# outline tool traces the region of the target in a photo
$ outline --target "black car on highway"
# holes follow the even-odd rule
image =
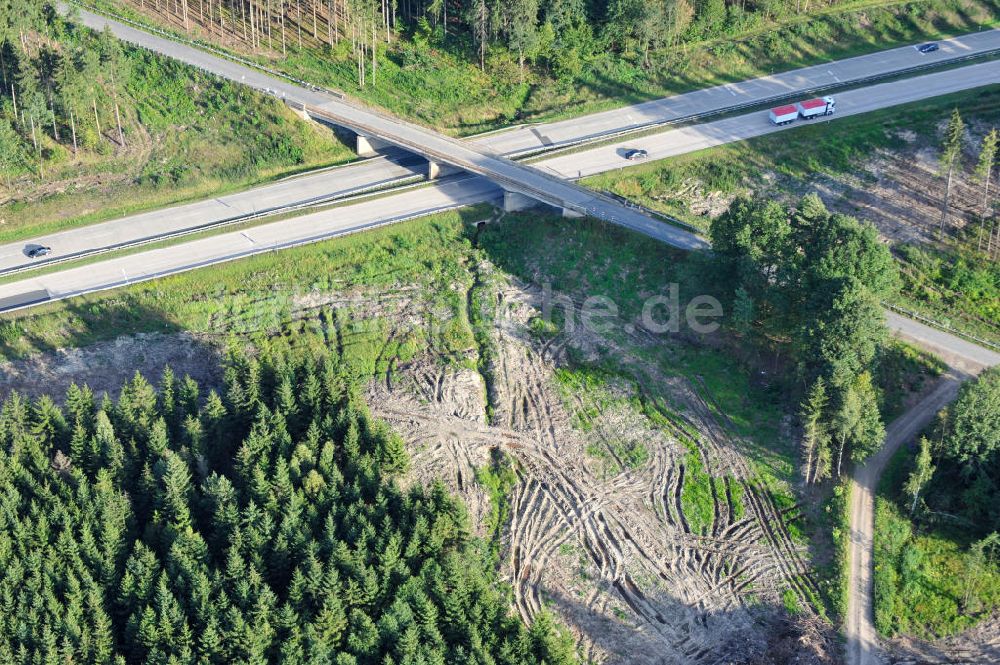
[[[933,43],[928,43],[918,46],[917,49],[920,53],[924,54],[931,53],[939,49],[939,44],[931,42]]]
[[[38,258],[44,256],[48,254],[52,251],[51,247],[45,246],[35,246],[30,248],[26,251],[26,255],[31,259]]]
[[[646,159],[649,155],[647,150],[641,149],[631,149],[624,153],[625,160],[634,161],[640,161]]]

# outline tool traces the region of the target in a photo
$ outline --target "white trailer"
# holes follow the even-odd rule
[[[776,125],[784,125],[792,122],[797,119],[799,115],[799,111],[796,105],[787,105],[770,109],[769,116],[771,122]]]
[[[835,99],[831,96],[827,96],[822,98],[816,98],[799,102],[795,105],[799,116],[804,119],[811,119],[820,116],[825,116],[832,115],[835,110]]]

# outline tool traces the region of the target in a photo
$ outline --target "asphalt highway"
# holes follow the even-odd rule
[[[962,58],[990,52],[1000,47],[1000,30],[988,30],[938,42],[939,51],[923,55],[913,46],[906,46],[776,74],[755,79],[716,86],[658,100],[633,105],[562,121],[523,127],[491,136],[488,143],[491,148],[509,156],[533,152],[543,147],[550,148],[573,144],[585,139],[591,139],[657,124],[705,115],[750,104],[758,104],[800,93],[838,87],[899,73],[933,64],[944,64]]]
[[[887,325],[890,331],[922,348],[930,351],[941,358],[957,371],[969,375],[976,375],[985,368],[1000,365],[1000,352],[986,348],[893,312],[887,310],[886,315]]]
[[[33,265],[24,252],[32,245],[43,244],[54,248],[47,260],[67,258],[102,248],[119,246],[203,226],[269,209],[343,197],[418,176],[427,169],[412,157],[397,155],[391,158],[383,157],[299,177],[221,197],[69,230],[35,239],[0,245],[0,273]],[[545,158],[533,165],[561,178],[575,178],[630,166],[622,155],[629,148],[645,148],[653,159],[661,159],[731,142],[795,128],[807,122],[801,121],[781,127],[771,124],[763,111],[746,114]],[[831,117],[808,122],[829,123],[830,131],[837,131],[836,119],[961,90],[1000,82],[1000,60],[883,83],[837,94],[837,112]],[[605,218],[642,232],[661,233],[669,243],[688,248],[703,247],[705,242],[684,231],[661,231],[664,225],[639,214],[620,218],[617,212]]]
[[[391,196],[373,198],[367,201],[249,228],[213,235],[171,246],[130,254],[19,281],[0,286],[0,303],[14,303],[20,297],[46,291],[54,300],[127,285],[188,270],[317,241],[325,238],[366,230],[416,217],[487,201],[495,201],[503,192],[488,180],[475,176],[463,176],[452,181]]]
[[[488,177],[503,188],[578,214],[586,214],[639,230],[655,222],[640,211],[627,207],[612,199],[602,197],[585,188],[505,158],[488,147],[453,138],[352,101],[293,84],[255,69],[178,42],[169,40],[109,19],[81,10],[80,21],[97,30],[109,29],[120,38],[226,78],[278,94],[302,109],[370,138],[379,139],[422,155],[436,162],[453,166],[467,172]],[[687,244],[687,239],[678,236],[674,243]]]
[[[632,105],[557,122],[527,125],[471,140],[496,154],[512,156],[545,148],[557,147],[640,127],[708,114],[752,103],[759,103],[793,94],[849,84],[898,73],[933,64],[942,64],[1000,49],[1000,30],[992,29],[938,41],[939,50],[924,55],[913,46],[905,46],[774,74],[754,79],[710,87],[662,99]],[[311,89],[205,52],[134,28],[112,19],[79,9],[80,22],[98,31],[108,28],[121,39],[183,61],[226,78],[268,91],[282,98],[320,107],[341,100],[324,92]]]
[[[835,97],[836,109],[834,115],[812,120],[798,120],[787,126],[776,126],[769,121],[767,112],[755,112],[666,131],[548,158],[535,164],[561,177],[574,178],[601,173],[631,165],[622,157],[627,149],[638,148],[646,149],[651,160],[667,158],[728,143],[791,129],[809,123],[828,123],[830,133],[838,131],[836,121],[841,118],[974,88],[1000,83],[1000,60],[997,60],[863,87],[838,93]]]
[[[223,219],[256,205],[256,209],[299,197],[298,188],[315,197],[325,191],[348,191],[363,184],[370,177],[392,178],[394,169],[397,176],[414,175],[414,167],[401,167],[384,158],[359,165],[296,179],[219,199],[146,214],[133,218],[63,232],[58,243],[46,237],[37,241],[69,254],[80,248],[110,245],[132,235],[146,236],[160,228],[178,228],[197,220],[202,211]],[[552,180],[600,172],[629,165],[620,155],[626,147],[645,147],[655,159],[777,131],[792,131],[797,123],[779,128],[769,124],[766,113],[756,112],[632,140],[615,145],[597,147],[548,158],[534,165],[549,172]],[[387,219],[397,219],[404,207],[406,216],[415,216],[439,209],[442,188],[450,194],[467,187],[471,189],[460,197],[471,204],[477,192],[483,194],[479,201],[498,198],[495,189],[487,196],[468,179],[444,182],[368,202],[344,205],[332,211],[316,213],[261,226],[294,240],[303,237],[322,238],[355,229],[351,212],[384,206]],[[883,84],[839,95],[838,112],[828,126],[836,132],[836,118],[966,88],[1000,82],[1000,60]],[[134,269],[139,254],[92,264],[85,270],[65,270],[0,286],[0,303],[17,303],[19,294],[37,293],[41,288],[58,297],[120,285],[120,268],[134,276],[155,272]],[[690,249],[707,247],[705,241],[694,234],[638,214],[615,214],[604,218],[678,247]],[[174,256],[175,272],[219,260],[218,238],[229,238],[233,257],[247,255],[245,242],[240,235],[221,234],[210,245],[213,249],[202,257],[198,251],[207,244],[186,243],[161,252]],[[24,254],[25,242],[0,247],[0,268],[28,263]],[[95,268],[106,263],[114,267],[123,261],[129,264],[110,270],[115,279],[107,281],[107,272]],[[324,190],[324,180],[340,183]],[[587,210],[597,217],[603,211]]]
[[[57,259],[67,259],[101,249],[118,247],[167,235],[292,206],[303,206],[358,194],[388,185],[393,185],[426,173],[426,163],[410,154],[391,158],[381,157],[288,179],[248,190],[214,198],[128,216],[114,220],[49,234],[27,242],[19,241],[0,245],[0,274]],[[35,245],[51,246],[53,252],[44,259],[33,260],[27,257],[26,250]]]
[[[337,199],[406,181],[427,171],[418,162],[398,154],[388,158],[379,158],[199,202],[146,213],[0,246],[0,273],[141,242],[266,211]],[[1000,30],[990,30],[940,42],[941,50],[925,56],[912,47],[903,47],[729,85],[716,87],[571,120],[516,129],[471,139],[485,150],[510,156],[547,146],[563,145],[637,126],[716,111],[766,97],[829,84],[832,79],[843,82],[910,69],[933,58],[940,62],[1000,48]],[[565,156],[539,163],[544,171],[568,179],[625,166],[622,155],[627,147],[645,147],[656,159],[779,130],[766,121],[766,114],[750,114]],[[80,9],[80,20],[93,29],[109,29],[122,39],[168,55],[217,74],[311,106],[321,115],[340,102],[324,92],[311,90],[260,71]],[[876,86],[838,95],[838,117],[884,106],[896,99],[920,98],[970,86],[981,71],[965,75],[939,74],[933,79],[914,79],[914,85]],[[655,228],[657,224],[644,215],[576,188],[565,201],[576,210],[639,230]],[[52,253],[42,261],[29,259],[25,252],[34,245],[52,246]],[[675,235],[673,243],[690,249],[702,245],[683,235]],[[878,104],[868,98],[868,90],[883,90]],[[539,178],[542,188],[550,192],[551,179]],[[476,167],[473,172],[491,174],[487,169]]]

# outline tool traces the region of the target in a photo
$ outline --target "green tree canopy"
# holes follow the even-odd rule
[[[124,387],[116,403],[95,404],[88,388],[70,387],[64,412],[47,396],[31,402],[14,393],[0,408],[0,473],[4,510],[0,512],[0,662],[21,665],[37,663],[353,663],[357,665],[461,663],[488,665],[560,665],[577,662],[572,640],[544,612],[531,627],[514,617],[487,548],[471,536],[465,508],[439,484],[402,490],[395,477],[407,464],[401,440],[370,416],[335,379],[339,372],[336,359],[267,351],[250,358],[234,352],[228,361],[223,399],[211,391],[202,404],[191,381],[165,373],[159,394],[139,374]]]

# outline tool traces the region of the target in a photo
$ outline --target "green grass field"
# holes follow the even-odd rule
[[[444,320],[451,320],[464,305],[447,287],[456,282],[470,280],[464,263],[471,248],[462,220],[488,216],[487,208],[473,208],[312,245],[202,269],[106,293],[40,307],[6,321],[0,329],[0,355],[10,360],[33,352],[67,346],[81,346],[127,333],[183,330],[215,336],[279,334],[284,327],[299,325],[292,312],[335,293],[373,287],[391,291],[393,287],[418,285],[428,307],[440,305]],[[371,349],[387,321],[376,317],[360,323],[346,347],[357,347],[357,371],[375,367]],[[413,332],[421,343],[456,344],[459,351],[471,344],[471,334],[450,335],[448,327],[437,328],[429,327]],[[396,341],[401,353],[412,353],[413,336]],[[437,330],[434,341],[426,337]]]

